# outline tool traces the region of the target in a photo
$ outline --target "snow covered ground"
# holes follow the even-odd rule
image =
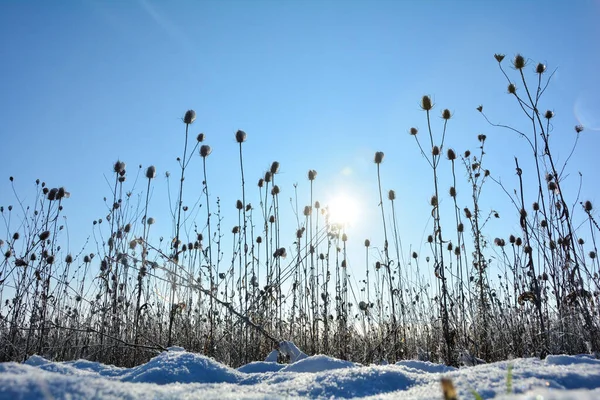
[[[440,378],[450,378],[456,387],[459,399],[474,399],[473,389],[483,398],[552,399],[600,399],[600,361],[590,356],[548,356],[545,360],[533,359],[520,359],[457,369],[427,362],[411,360],[398,362],[394,365],[365,366],[320,355],[308,357],[302,353],[293,354],[295,362],[285,365],[269,362],[254,362],[234,370],[204,356],[173,348],[142,365],[132,368],[120,368],[83,360],[68,362],[52,362],[35,355],[22,364],[12,362],[0,364],[0,399],[240,399],[318,398],[443,399]],[[512,365],[512,394],[506,394],[508,365]]]

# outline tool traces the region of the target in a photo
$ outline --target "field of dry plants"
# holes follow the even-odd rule
[[[431,169],[431,210],[432,228],[421,253],[401,254],[395,192],[382,189],[381,178],[387,174],[383,151],[374,155],[373,179],[378,181],[382,243],[352,242],[364,247],[364,263],[353,263],[365,278],[356,283],[348,279],[346,234],[343,227],[329,222],[327,208],[313,197],[313,185],[318,184],[317,170],[307,170],[311,203],[298,207],[296,216],[285,214],[279,203],[278,160],[261,176],[244,176],[244,142],[253,138],[240,130],[234,134],[239,150],[239,198],[235,208],[219,203],[210,182],[221,178],[211,167],[211,148],[203,136],[190,133],[197,114],[189,109],[183,117],[179,171],[170,175],[172,236],[153,240],[153,206],[150,195],[157,172],[154,166],[144,167],[135,180],[124,161],[114,161],[107,216],[94,222],[91,243],[77,254],[67,254],[61,217],[73,207],[67,190],[36,181],[37,199],[25,205],[15,190],[12,203],[0,206],[0,361],[23,361],[34,353],[56,361],[82,358],[122,366],[139,365],[171,345],[207,355],[234,367],[265,358],[281,340],[292,341],[308,354],[323,354],[363,363],[417,358],[456,366],[519,357],[600,352],[600,285],[596,238],[600,231],[592,203],[560,188],[569,170],[568,159],[555,163],[551,138],[554,113],[538,107],[553,74],[544,64],[531,62],[519,55],[509,60],[496,53],[500,73],[506,77],[507,101],[517,102],[528,127],[525,131],[488,120],[491,132],[501,131],[529,150],[536,169],[524,171],[515,157],[516,187],[502,187],[515,212],[510,217],[520,229],[505,237],[485,230],[487,221],[498,216],[480,209],[479,197],[488,185],[502,185],[486,167],[486,135],[478,134],[476,150],[459,151],[446,147],[446,129],[453,123],[450,109],[438,110],[428,95],[420,100],[425,129],[410,128],[415,150],[423,155],[423,167]],[[186,174],[192,159],[203,174],[202,198],[186,199]],[[296,234],[280,229],[281,219],[297,218]],[[235,227],[221,225],[222,214],[238,215]],[[133,180],[143,200],[141,206],[132,201]],[[452,170],[453,181],[441,180],[440,169]],[[575,145],[585,128],[577,125],[572,133]],[[494,273],[490,273],[490,251],[502,256],[494,258]],[[525,187],[524,177],[534,177],[535,188]],[[479,115],[487,120],[486,110],[480,105]],[[370,252],[373,245],[382,252]]]

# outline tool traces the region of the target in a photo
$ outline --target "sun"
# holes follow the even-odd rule
[[[356,222],[359,211],[358,203],[355,198],[345,193],[340,193],[330,199],[327,204],[328,208],[328,218],[330,223],[340,225],[346,227],[351,226]]]

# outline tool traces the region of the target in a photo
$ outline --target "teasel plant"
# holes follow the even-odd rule
[[[218,294],[218,271],[213,263],[213,248],[212,250],[213,241],[211,227],[211,220],[210,203],[207,176],[206,159],[211,154],[212,150],[209,145],[201,145],[199,152],[202,159],[203,177],[202,184],[206,202],[206,222],[207,236],[205,252],[208,263],[207,267],[208,277],[209,293]],[[209,306],[208,317],[209,331],[205,346],[208,355],[213,354],[215,329],[215,323],[214,318],[215,306],[213,296],[209,296]]]
[[[435,276],[439,281],[441,288],[441,296],[439,296],[439,307],[441,320],[444,345],[443,353],[445,362],[449,365],[456,365],[455,354],[455,333],[450,324],[448,307],[450,302],[449,295],[447,286],[446,267],[444,260],[444,242],[442,232],[440,206],[440,198],[438,168],[441,158],[441,153],[444,147],[448,121],[451,119],[452,115],[449,109],[442,110],[441,117],[443,121],[442,132],[439,145],[435,144],[433,131],[431,125],[431,115],[434,105],[430,96],[424,95],[421,99],[421,109],[426,112],[428,138],[431,149],[429,156],[424,150],[418,137],[418,131],[415,127],[410,129],[410,134],[414,137],[423,157],[424,157],[432,170],[434,183],[434,194],[431,196],[430,203],[432,210],[433,223],[432,246]]]

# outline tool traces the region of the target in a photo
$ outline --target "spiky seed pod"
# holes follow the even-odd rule
[[[237,200],[236,205],[236,209],[241,211],[243,208],[244,207],[242,202],[241,200]]]
[[[485,142],[486,138],[487,138],[485,134],[479,134],[478,137],[478,141],[483,142],[481,143]]]
[[[185,114],[183,120],[183,122],[187,125],[192,124],[195,120],[196,118],[196,114],[194,110],[187,110]]]
[[[13,235],[13,239],[14,241],[19,239],[20,236],[18,232],[15,232]]]
[[[436,145],[434,145],[432,149],[432,155],[435,156],[439,156],[440,154],[440,148]]]
[[[269,171],[268,170],[265,174],[264,178],[264,182],[268,183],[271,182],[272,178],[272,173]]]
[[[472,214],[470,210],[468,209],[470,208],[464,208],[464,212],[465,216],[467,219],[471,219],[472,218]]]
[[[125,182],[126,178],[125,176],[119,176],[118,181],[120,182],[118,183],[122,183]]]
[[[549,182],[553,180],[554,178],[553,174],[551,173],[547,173],[545,176],[546,181]]]
[[[447,249],[448,251],[452,251],[453,249],[453,245],[450,241],[447,246]]]
[[[515,94],[516,92],[516,88],[515,84],[511,83],[510,83],[507,88],[508,93],[511,94]]]
[[[303,215],[306,217],[310,216],[312,214],[312,210],[311,206],[305,206],[303,211]]]
[[[5,259],[6,258],[10,258],[12,256],[12,252],[11,250],[7,250],[4,254]]]
[[[68,254],[65,259],[65,263],[67,264],[71,264],[73,262],[73,258],[71,254]]]
[[[314,209],[319,209],[320,207],[320,202],[318,201],[316,201],[314,207],[316,208]]]
[[[131,229],[131,223],[130,225],[129,223],[125,225],[123,229],[125,231],[123,232],[129,233]]]
[[[155,166],[151,165],[146,170],[146,178],[150,179],[154,179],[156,176],[156,170]]]
[[[345,242],[348,240],[348,237],[346,233],[345,233],[343,234],[342,235],[342,241]]]
[[[589,256],[591,259],[595,259],[596,257],[596,253],[595,251],[591,251],[589,252]]]
[[[501,238],[495,238],[494,240],[494,244],[499,247],[504,247],[505,245],[505,240]]]
[[[396,199],[396,195],[394,190],[389,190],[388,194],[388,198],[390,201],[394,201]]]
[[[459,257],[461,255],[461,251],[459,247],[455,247],[454,250],[454,252],[455,256]]]
[[[365,247],[368,247],[366,248],[370,247],[370,243],[371,244],[369,239],[366,239],[364,242]]]
[[[540,225],[542,228],[546,228],[548,225],[547,221],[545,219],[540,221]]]
[[[578,244],[581,245],[583,245],[585,243],[584,240],[585,239],[579,238],[578,240]]]
[[[134,239],[129,242],[129,247],[131,250],[135,249],[135,248],[137,245],[137,240]]]
[[[324,253],[320,253],[319,256],[319,258],[322,262],[325,258],[325,257]]]
[[[501,63],[502,61],[505,57],[505,55],[504,54],[500,54],[496,53],[494,56],[494,58],[495,58],[497,62]]]
[[[364,312],[366,312],[368,309],[368,304],[366,302],[362,301],[360,301],[359,304],[359,309]]]
[[[117,160],[114,164],[113,168],[114,172],[118,174],[125,170],[126,166],[125,162],[123,162],[119,160]]]
[[[430,96],[426,95],[423,95],[421,101],[421,108],[426,111],[430,111],[433,107],[432,101]]]
[[[381,268],[381,263],[380,261],[376,261],[375,265],[375,269],[378,270]]]
[[[58,192],[58,188],[52,188],[49,192],[47,196],[47,199],[50,201],[56,200],[56,196]],[[10,209],[9,210],[10,212]]]
[[[410,135],[415,136],[418,134],[418,129],[414,127],[411,127],[409,131]]]
[[[269,218],[269,223],[271,223],[271,224],[275,223],[275,218],[272,214]]]
[[[535,211],[539,211],[539,204],[538,202],[534,202],[532,206],[533,210]]]
[[[302,229],[297,229],[296,233],[296,237],[297,239],[301,239],[304,233],[304,228],[300,228]]]
[[[525,246],[523,250],[525,254],[529,254],[528,255],[532,253],[532,247],[530,246]]]
[[[86,264],[91,262],[91,260],[89,256],[90,255],[85,255],[83,260]]]
[[[259,244],[263,243],[262,242],[262,237],[260,236],[259,235],[256,239],[256,243]]]
[[[234,235],[238,234],[240,229],[239,226],[234,226],[232,230],[232,232]]]
[[[428,235],[427,239],[427,243],[433,243],[433,235]]]
[[[48,239],[50,235],[50,231],[45,231],[40,234],[39,235],[39,239],[42,241],[44,241]]]
[[[456,159],[456,154],[454,150],[452,149],[448,149],[447,152],[447,156],[448,160],[453,161]]]
[[[457,226],[457,231],[460,233],[464,232],[464,225],[463,223],[459,223]]]
[[[270,173],[274,175],[278,173],[280,165],[278,161],[273,161],[270,168]]]
[[[541,74],[543,74],[546,70],[546,66],[542,63],[538,63],[536,67],[536,73]]]
[[[514,68],[520,70],[525,67],[526,63],[525,59],[524,58],[521,54],[517,54],[513,60],[513,64]]]
[[[312,169],[308,171],[308,177],[309,181],[313,181],[316,177],[317,175],[317,171]]]
[[[574,129],[575,129],[576,133],[580,133],[584,130],[584,126],[582,125],[576,125]]]
[[[456,194],[456,190],[454,186],[451,186],[449,190],[449,193],[451,197],[455,198],[457,193]]]
[[[258,181],[258,187],[261,188],[264,186],[264,182],[265,182],[263,178],[260,178]]]
[[[548,189],[551,191],[555,191],[557,188],[557,186],[555,182],[554,181],[550,181],[549,183],[548,181]]]
[[[252,207],[250,203],[248,203],[245,208],[245,211],[248,212],[252,209]]]
[[[556,248],[556,242],[554,240],[550,240],[548,244],[549,249],[551,250],[555,250]]]
[[[246,139],[247,135],[246,134],[243,130],[237,130],[235,136],[236,142],[239,143],[243,143]]]
[[[551,120],[554,116],[554,112],[549,110],[548,109],[545,113],[544,117],[549,120],[550,118]]]
[[[201,143],[202,142],[205,140],[205,134],[203,133],[199,133],[197,136],[197,142]]]
[[[412,252],[412,257],[413,259],[417,259],[418,257],[418,256],[417,252]]]
[[[584,209],[587,213],[588,212],[592,211],[593,207],[592,203],[589,200],[584,202]]]
[[[482,104],[481,106],[480,104],[476,109],[480,112],[482,112],[483,108]]]
[[[487,177],[490,175],[490,170],[486,169],[484,171],[484,176]]]
[[[449,109],[444,109],[442,112],[442,118],[445,120],[449,120],[452,116],[452,115]]]
[[[279,194],[280,193],[280,189],[278,185],[276,185],[272,188],[271,193],[274,197],[275,196]]]
[[[200,148],[200,156],[204,158],[211,154],[212,150],[210,146],[208,145],[202,145]]]
[[[384,153],[380,151],[378,151],[377,153],[376,151],[374,158],[374,162],[377,164],[381,164],[384,158]]]
[[[46,257],[46,260],[47,264],[53,264],[53,263],[55,259],[56,258],[52,255],[48,255],[48,257]]]
[[[464,153],[464,158],[469,158],[471,154],[472,153],[468,150],[467,149]]]
[[[430,199],[430,205],[433,207],[437,207],[438,203],[438,201],[437,196],[433,195],[432,196]]]
[[[153,225],[155,223],[155,219],[152,217],[151,217],[147,219],[147,224],[149,225]]]
[[[47,187],[44,187],[42,191],[43,194],[46,195],[48,194],[49,190]]]
[[[519,237],[518,237],[515,242],[515,243],[517,246],[521,246],[522,244],[522,239]]]

